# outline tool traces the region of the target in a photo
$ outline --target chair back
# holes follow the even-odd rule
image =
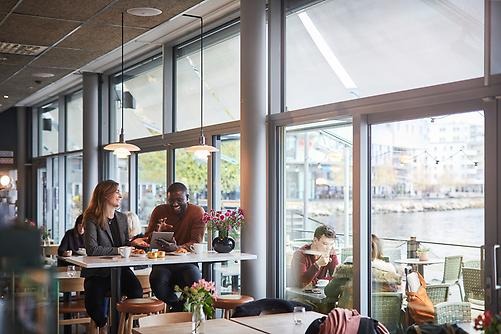
[[[351,247],[346,247],[341,249],[340,263],[344,263],[344,262],[348,257],[353,256],[353,248]]]
[[[447,301],[450,286],[447,284],[435,284],[433,285],[428,285],[427,284],[426,289],[428,296],[434,305]]]
[[[192,312],[169,312],[171,313],[166,313],[151,315],[145,317],[139,318],[139,324],[140,328],[147,327],[166,325],[172,323],[186,322],[190,322],[192,318]]]
[[[73,277],[71,278],[63,278],[58,280],[59,284],[59,291],[64,293],[65,292],[79,292],[84,291],[84,278],[80,277]]]
[[[442,283],[454,283],[458,281],[460,277],[462,264],[462,256],[449,256],[445,258],[444,271]]]
[[[484,280],[483,273],[482,269],[463,267],[463,283],[465,295],[465,301],[471,302],[478,301],[484,302],[485,291],[483,285]]]
[[[466,302],[443,302],[435,305],[435,317],[434,324],[452,324],[460,322],[471,322],[471,308],[470,303]]]
[[[392,333],[403,332],[402,319],[402,301],[403,297],[401,292],[373,292],[372,295],[372,317],[382,323]]]

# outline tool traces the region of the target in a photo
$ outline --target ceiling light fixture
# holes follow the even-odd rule
[[[131,144],[125,142],[124,135],[124,14],[122,11],[121,16],[121,36],[122,40],[121,49],[121,99],[120,101],[122,118],[121,116],[121,130],[118,142],[109,144],[104,147],[105,150],[113,151],[117,158],[126,158],[131,155],[131,152],[140,151],[140,149],[138,146]]]
[[[36,73],[32,74],[33,77],[42,78],[50,78],[55,76],[55,74],[51,73],[41,72]]]
[[[197,16],[188,14],[182,14],[185,16],[200,19],[200,87],[201,91],[200,102],[200,113],[201,117],[200,124],[200,129],[199,144],[186,148],[186,151],[193,153],[197,156],[201,157],[201,156],[205,157],[210,155],[211,153],[219,151],[216,147],[210,145],[206,145],[206,139],[203,132],[203,118],[204,86],[203,56],[203,19],[201,16]]]
[[[160,15],[162,12],[162,10],[156,8],[148,7],[139,7],[137,8],[131,8],[127,10],[127,13],[135,16],[148,17]]]

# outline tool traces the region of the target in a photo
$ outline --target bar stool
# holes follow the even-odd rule
[[[132,298],[130,299],[125,299],[124,301],[117,303],[117,311],[120,312],[120,319],[118,333],[120,334],[125,333],[129,334],[132,333],[132,327],[133,323],[134,315],[158,313],[163,311],[165,307],[165,303],[160,300],[152,298]]]
[[[223,318],[230,319],[231,314],[233,309],[237,308],[236,307],[248,302],[254,301],[253,297],[245,295],[227,295],[223,296],[217,296],[214,302],[214,308],[218,308],[223,310]]]

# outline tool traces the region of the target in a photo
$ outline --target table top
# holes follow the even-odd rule
[[[305,313],[304,322],[300,325],[294,325],[293,313],[287,313],[273,314],[249,317],[243,317],[233,318],[230,320],[256,329],[267,333],[276,334],[304,333],[308,327],[314,320],[326,315],[316,312],[310,311]]]
[[[324,292],[324,288],[317,288],[309,291],[305,291],[304,289],[296,287],[287,287],[286,290],[287,293],[293,295],[297,296],[301,296],[307,298],[320,301],[327,297],[326,296]],[[318,293],[314,293],[313,291],[318,291]]]
[[[101,256],[82,256],[60,257],[67,262],[77,265],[83,268],[123,267],[130,266],[168,264],[191,263],[203,262],[202,263],[220,262],[236,260],[252,260],[257,259],[257,256],[253,254],[237,252],[221,253],[212,251],[202,254],[184,253],[187,255],[170,255],[168,252],[165,258],[150,259],[146,257],[134,257],[124,258],[119,255]]]
[[[205,322],[205,333],[232,334],[236,333],[251,334],[262,333],[262,332],[230,320],[224,319],[213,319]],[[191,322],[183,322],[181,323],[173,323],[168,325],[139,328],[133,328],[133,334],[182,334],[191,333]]]
[[[422,261],[424,260],[419,260],[419,258],[407,258],[405,259],[397,259],[393,261],[396,263],[404,264],[429,265],[433,264],[444,263],[446,259],[434,258],[429,258],[428,260]]]

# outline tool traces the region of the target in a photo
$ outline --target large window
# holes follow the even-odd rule
[[[217,124],[240,119],[240,39],[238,22],[231,25],[204,35],[204,125]],[[176,104],[175,130],[178,131],[200,127],[200,38],[186,44],[178,46],[175,50],[176,73],[175,80],[176,94],[175,98]]]
[[[137,213],[141,223],[143,226],[148,224],[150,216],[154,208],[158,205],[166,203],[166,151],[159,151],[157,152],[142,153],[138,155],[138,208]]]
[[[75,93],[66,97],[66,150],[68,151],[81,150],[83,147],[83,105],[82,90]]]
[[[471,279],[460,279],[461,267],[481,270],[482,250],[479,246],[484,244],[484,111],[477,111],[468,113],[447,115],[413,120],[379,124],[371,126],[371,193],[372,197],[371,210],[372,231],[380,240],[372,262],[373,316],[382,321],[386,315],[382,313],[381,305],[396,301],[402,302],[402,288],[403,265],[415,265],[413,269],[421,273],[428,283],[426,289],[434,304],[446,301],[455,302],[463,300],[463,291],[468,291]],[[385,324],[396,329],[398,323]],[[393,295],[380,293],[392,291]],[[446,287],[440,283],[447,283]]]
[[[83,176],[82,167],[83,163],[81,154],[66,157],[66,213],[65,230],[72,228],[77,217],[83,213],[82,202],[82,174]]]
[[[287,0],[289,12],[286,18],[286,104],[288,111],[340,101],[479,77],[483,75],[484,0],[461,1],[396,1],[392,0],[378,1],[367,0],[347,1],[309,1],[313,6],[296,8],[298,4],[306,1]]]
[[[161,134],[162,132],[162,115],[163,77],[162,56],[156,56],[132,67],[125,70],[124,75],[124,131],[126,140],[148,137]],[[110,100],[111,115],[115,115],[114,121],[115,126],[111,126],[110,142],[117,141],[120,130],[122,118],[121,109],[122,89],[120,72],[112,77],[113,84],[111,89]]]
[[[39,148],[38,153],[40,156],[54,154],[59,152],[59,131],[60,127],[59,120],[59,109],[57,101],[55,101],[39,108]]]
[[[175,150],[174,181],[184,183],[188,189],[190,196],[190,202],[200,206],[207,210],[208,203],[207,202],[207,186],[208,182],[207,165],[207,157],[204,156],[200,157],[182,148]]]
[[[285,164],[284,168],[285,180],[284,198],[285,202],[284,223],[284,239],[285,269],[287,284],[286,294],[287,298],[306,302],[315,306],[318,311],[329,311],[335,304],[337,300],[327,298],[317,286],[320,278],[330,279],[335,272],[331,271],[320,277],[314,276],[308,283],[301,278],[302,272],[296,260],[304,253],[306,257],[314,256],[307,251],[317,252],[311,245],[314,240],[314,232],[319,226],[326,225],[335,230],[336,236],[331,254],[335,253],[338,262],[351,261],[352,253],[351,186],[352,182],[352,123],[339,121],[326,124],[316,124],[305,126],[295,126],[286,128],[285,145]]]

